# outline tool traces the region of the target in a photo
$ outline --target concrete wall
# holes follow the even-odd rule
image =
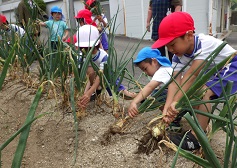
[[[147,16],[148,6],[149,1],[145,0],[137,0],[135,4],[134,1],[135,0],[126,0],[125,3],[125,8],[126,12],[125,16],[126,20],[126,35],[130,37],[141,38],[143,38],[142,37],[146,31],[146,20]],[[145,39],[149,38],[150,40],[150,34],[145,35]]]
[[[232,11],[231,22],[230,24],[233,25],[237,25],[237,11]]]
[[[111,19],[115,19],[115,16],[116,18],[116,25],[115,23],[116,30],[116,34],[123,35],[125,35],[126,28],[125,27],[125,17],[124,0],[109,0],[110,8],[110,15]],[[117,18],[116,16],[117,15]]]
[[[193,18],[195,23],[195,27],[196,29],[195,31],[197,34],[200,33],[208,34],[208,30],[209,24],[208,20],[209,18],[209,1],[205,0],[186,0],[186,3],[185,11],[191,14]]]

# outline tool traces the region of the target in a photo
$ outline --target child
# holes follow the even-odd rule
[[[169,81],[172,74],[172,70],[170,61],[165,57],[161,55],[160,51],[157,49],[151,49],[150,47],[146,47],[139,51],[139,52],[136,59],[133,63],[149,76],[152,77],[151,81],[145,86],[133,100],[130,105],[128,109],[128,113],[130,117],[135,117],[138,113],[137,104],[139,103],[150,95],[156,88],[165,84]]]
[[[91,17],[92,17],[92,13],[91,11],[87,9],[82,9],[84,10],[80,10],[77,15],[78,16],[75,16],[76,19],[79,25],[82,26],[86,24],[92,25],[96,27],[97,26],[95,22],[93,21]]]
[[[4,35],[4,34],[8,36],[10,38],[12,34],[13,33],[17,34],[19,37],[23,37],[25,33],[24,29],[14,24],[9,24],[9,23],[4,15],[0,15],[0,28],[2,31],[1,35],[0,36],[0,40],[2,40],[2,35]]]
[[[84,10],[80,10],[76,16],[74,17],[78,23],[78,27],[80,27],[87,24],[92,25],[96,27],[95,21],[94,23],[91,18],[92,16],[91,10],[90,12],[88,9],[82,9]],[[73,36],[73,42],[72,42],[74,45],[77,41],[77,37],[78,38],[75,33]],[[69,43],[71,43],[71,40],[69,37],[66,42]]]
[[[97,13],[93,13],[92,11],[92,15],[93,14],[91,18],[92,18],[93,22],[95,22],[97,26],[100,33],[102,33],[101,40],[102,45],[103,49],[107,52],[108,48],[108,37],[105,31],[104,30],[108,23],[108,21],[105,15],[102,12],[99,16]],[[96,6],[97,0],[87,0],[85,7],[87,9],[89,9],[93,11],[97,11],[92,9],[94,8],[98,8],[98,6]]]
[[[199,67],[209,55],[213,51],[223,42],[211,36],[202,34],[198,35],[194,35],[194,22],[190,14],[183,12],[176,12],[169,15],[163,19],[160,25],[159,29],[159,33],[160,37],[152,46],[152,48],[158,48],[162,46],[166,45],[169,51],[175,54],[172,61],[172,66],[174,70],[173,77],[192,59],[193,59],[190,64],[190,68],[187,69],[185,73],[178,75],[176,81],[185,93],[194,83],[195,78],[199,73],[203,66]],[[179,113],[175,106],[183,94],[180,90],[175,82],[172,82],[168,88],[168,93],[165,106],[163,112],[164,117],[163,120],[168,124],[173,121],[174,117]],[[233,72],[237,70],[237,57],[235,56],[228,65],[227,65],[218,73],[222,78],[224,86],[226,85],[228,80],[234,81],[233,87],[231,93],[235,93],[237,89],[237,72]],[[207,89],[203,97],[203,101],[209,101],[212,96],[220,96],[222,92],[221,83],[213,84],[220,79],[218,77],[213,75],[211,79],[206,84],[203,89]],[[189,130],[182,144],[181,148],[188,150],[192,150],[199,149],[200,145],[193,131]],[[210,67],[212,67],[217,64],[225,58],[236,52],[230,45],[226,45],[214,60]],[[208,125],[209,118],[199,114],[196,114],[198,120],[201,127],[205,131]],[[170,135],[170,140],[178,146],[185,134],[180,135],[176,134],[171,136]],[[207,112],[211,111],[211,103],[207,103],[197,107],[199,111]]]
[[[95,44],[95,46],[92,52],[92,61],[98,65],[99,69],[103,71],[104,67],[104,63],[107,61],[108,55],[103,49],[99,48],[100,44],[100,40],[98,40],[99,36],[99,32],[97,28],[95,26],[89,25],[85,25],[81,27],[80,27],[78,32],[77,33],[77,37],[79,37],[79,39],[75,45],[79,47],[81,51],[84,50],[89,51],[94,44]],[[94,92],[98,93],[101,89],[99,76],[97,76],[94,70],[90,65],[87,70],[87,73],[89,77],[89,87],[86,87],[84,94],[79,100],[78,105],[83,108],[85,108],[89,102],[91,97]],[[123,92],[126,96],[135,97],[132,93],[128,92],[123,85],[120,85],[120,91],[124,91]]]
[[[56,6],[55,6],[51,8],[51,14],[53,18],[53,20],[49,20],[45,22],[39,22],[40,25],[43,26],[47,27],[49,29],[50,33],[51,42],[51,46],[53,50],[57,50],[58,42],[58,38],[62,40],[62,41],[66,41],[67,38],[69,34],[69,31],[66,29],[68,28],[65,22],[63,21],[62,20],[62,9]]]

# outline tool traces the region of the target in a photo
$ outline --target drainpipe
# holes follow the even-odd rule
[[[124,33],[126,37],[126,17],[125,4],[124,0],[122,0],[123,7],[124,21]]]
[[[224,26],[225,22],[224,20],[225,16],[224,9],[224,0],[222,0],[221,3],[221,32],[225,31],[224,30]]]
[[[212,28],[212,24],[213,12],[213,0],[212,0],[210,1],[209,2],[209,14],[208,12],[209,16],[209,24],[208,31],[209,35],[213,36]]]
[[[65,14],[66,12],[65,16],[66,24],[67,22],[70,27],[69,18],[68,20],[69,17],[68,12],[68,8],[66,0],[63,0],[63,5],[65,8]]]
[[[74,5],[74,1],[72,0],[68,0],[68,13],[69,17],[70,27],[72,29],[76,29],[76,21],[74,17],[75,15]]]
[[[67,23],[69,28],[69,32],[70,40],[73,41],[73,33],[75,32],[76,28],[76,22],[74,18],[74,1],[70,0],[69,1],[65,0],[63,0],[63,3],[65,7],[66,11],[66,23]]]
[[[231,2],[228,0],[227,11],[227,17],[226,26],[226,30],[229,31],[230,27],[230,20],[231,16],[230,18],[231,11],[230,9],[231,7]]]

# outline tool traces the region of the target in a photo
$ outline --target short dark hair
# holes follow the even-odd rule
[[[139,66],[140,63],[143,62],[151,64],[152,62],[152,58],[147,58],[143,60],[140,62],[134,64],[137,66]]]
[[[85,24],[84,18],[78,18],[76,19],[78,23],[82,23],[81,22]]]

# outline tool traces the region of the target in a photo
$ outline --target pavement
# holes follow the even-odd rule
[[[229,45],[233,47],[233,48],[237,50],[237,32],[232,32],[229,34],[230,35],[226,37],[225,40],[226,41],[227,41]]]

